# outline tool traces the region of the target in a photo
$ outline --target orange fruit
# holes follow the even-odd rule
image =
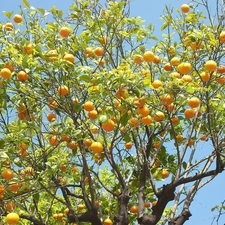
[[[137,110],[138,115],[142,115],[140,116],[145,117],[149,115],[150,111],[148,108],[149,107],[144,106],[143,107],[139,107]]]
[[[138,64],[139,64],[143,62],[143,57],[140,55],[136,55],[133,57],[133,61]]]
[[[70,53],[66,54],[63,56],[63,59],[72,63],[73,63],[75,58],[73,54],[68,54]]]
[[[12,170],[10,169],[4,169],[2,173],[2,177],[6,180],[11,180],[12,179],[14,175]]]
[[[104,66],[104,62],[105,63],[103,59],[101,59],[98,63],[99,66]]]
[[[141,118],[142,122],[144,125],[148,125],[152,123],[152,119],[150,115],[146,116]]]
[[[0,185],[0,199],[3,198],[5,191],[5,190],[4,186]]]
[[[177,72],[172,72],[171,74],[170,72],[170,77],[175,78],[180,78],[180,74]]]
[[[86,207],[83,205],[79,204],[77,207],[78,210],[82,210]]]
[[[10,225],[14,225],[18,223],[20,219],[19,215],[16,213],[12,212],[8,214],[7,214],[6,218],[6,222]]]
[[[159,80],[155,80],[152,82],[152,86],[156,89],[162,86],[162,82]]]
[[[139,120],[136,118],[134,117],[130,119],[129,122],[129,123],[131,127],[136,128],[139,124]]]
[[[219,36],[219,39],[221,43],[224,43],[225,41],[225,31],[222,31]]]
[[[28,55],[31,55],[33,51],[33,47],[32,44],[28,44],[28,45],[23,47],[23,52]]]
[[[157,203],[157,201],[153,201],[152,204],[152,206],[155,206]]]
[[[166,106],[166,107],[169,112],[171,112],[175,109],[175,105],[172,103]]]
[[[225,77],[220,77],[222,78],[219,78],[215,81],[220,84],[221,84],[225,83]]]
[[[217,69],[217,72],[221,74],[225,73],[225,66],[223,65],[219,65]]]
[[[92,152],[97,153],[99,153],[103,151],[103,145],[99,142],[93,142],[90,147],[90,150],[91,148]]]
[[[14,22],[17,23],[21,23],[22,19],[22,16],[18,14],[15,14],[13,18]]]
[[[5,64],[4,67],[5,68],[9,69],[12,73],[14,70],[14,66],[11,64]]]
[[[18,114],[18,118],[21,120],[23,120],[27,117],[27,113],[25,112],[19,112]]]
[[[126,99],[126,94],[127,96],[128,90],[125,88],[121,88],[117,90],[115,96],[119,99],[123,99],[121,98]]]
[[[171,55],[174,54],[175,54],[176,50],[174,46],[170,46],[169,48],[168,46],[167,53]]]
[[[11,71],[7,68],[3,68],[2,70],[1,68],[0,74],[3,79],[9,79],[11,76]]]
[[[182,4],[181,6],[181,10],[184,14],[185,13],[189,12],[190,8],[188,4]]]
[[[109,219],[105,219],[104,221],[104,225],[112,225],[112,221],[108,218]]]
[[[77,143],[76,145],[75,141],[70,141],[68,144],[68,148],[72,149],[70,150],[75,150],[77,147]]]
[[[135,214],[138,213],[138,206],[135,205],[130,208],[130,212]]]
[[[186,62],[182,62],[184,63],[180,63],[177,68],[179,73],[182,74],[187,74],[191,71],[192,67],[190,63]]]
[[[170,105],[173,101],[173,97],[169,94],[165,94],[161,97],[161,101],[162,105],[166,106]]]
[[[180,58],[176,57],[174,57],[170,60],[170,64],[173,66],[178,66],[178,65],[180,62]]]
[[[19,184],[17,183],[9,183],[9,190],[13,192],[17,192],[17,191],[19,188]]]
[[[144,61],[150,63],[148,62],[153,62],[155,57],[153,52],[149,51],[146,51],[143,56]]]
[[[153,144],[154,148],[159,148],[161,146],[161,142],[159,141],[158,141]]]
[[[153,62],[153,63],[158,64],[162,61],[161,60],[159,56],[155,56]]]
[[[98,56],[102,56],[104,52],[104,49],[100,47],[97,47],[94,51],[95,55]]]
[[[15,26],[11,23],[7,23],[5,24],[5,28],[7,31],[11,31],[14,27]]]
[[[60,165],[60,167],[59,167],[62,172],[66,172],[67,168],[67,165],[63,164],[64,165]]]
[[[191,108],[189,108],[185,110],[184,113],[185,117],[188,119],[193,118],[195,115],[195,111]]]
[[[208,139],[206,135],[202,135],[200,138],[200,140],[204,141],[208,141],[206,140]]]
[[[91,139],[88,139],[84,140],[84,146],[86,147],[90,147],[92,143],[92,140]]]
[[[10,212],[12,212],[15,208],[15,204],[13,202],[9,201],[5,204],[5,206],[6,210]]]
[[[92,120],[94,120],[98,118],[98,114],[97,110],[93,110],[88,112],[88,117]]]
[[[192,42],[191,44],[190,42],[190,46],[193,50],[197,50],[201,48],[202,48],[202,42]]]
[[[56,119],[56,115],[52,113],[48,113],[50,114],[47,114],[47,120],[50,122],[54,122]]]
[[[55,134],[53,137],[52,135],[49,139],[49,142],[51,146],[57,146],[59,144],[59,140]]]
[[[212,71],[216,70],[217,68],[217,63],[213,60],[209,60],[204,64],[206,65],[204,65],[206,70],[211,72]]]
[[[192,81],[192,77],[189,75],[183,75],[182,80],[182,81],[187,82],[191,82]]]
[[[194,140],[192,139],[191,138],[188,142],[188,146],[192,146],[194,144]]]
[[[150,206],[150,202],[145,202],[144,204],[145,208],[149,208]]]
[[[191,97],[193,98],[188,99],[188,104],[191,108],[195,108],[199,106],[201,102],[200,102],[199,98],[195,97]]]
[[[208,82],[210,79],[210,74],[207,72],[203,72],[199,74],[201,75],[200,76],[203,82]]]
[[[103,123],[102,122],[102,127],[104,131],[109,132],[113,130],[115,126],[115,124],[113,120],[109,119],[107,120],[109,121],[107,121]]]
[[[154,120],[157,122],[161,122],[165,117],[164,113],[160,111],[159,111],[155,113],[154,116]]]
[[[145,101],[144,97],[138,98],[136,96],[133,100],[134,104],[138,107],[143,107],[145,105]]]
[[[183,138],[183,135],[178,135],[177,134],[176,139],[178,142],[182,142]]]
[[[73,167],[72,170],[73,173],[76,173],[80,170],[76,167]]]
[[[167,170],[163,169],[161,173],[162,178],[164,179],[168,177],[169,177],[169,172]]]
[[[58,87],[58,94],[62,96],[63,96],[67,95],[69,90],[67,86],[66,85],[62,85]]]
[[[100,205],[98,200],[95,200],[95,206],[98,207],[100,206],[98,205]]]
[[[179,123],[179,119],[177,117],[173,117],[172,119],[171,117],[171,121],[173,125],[177,125]]]
[[[164,66],[164,70],[169,71],[173,70],[172,69],[172,67],[170,63],[166,63]]]
[[[19,81],[23,82],[27,80],[28,80],[28,74],[26,72],[22,71],[20,71],[19,73],[18,71],[17,77]]]
[[[69,28],[64,26],[64,27],[61,28],[59,32],[62,37],[66,37],[69,36],[70,32],[70,29]]]
[[[133,145],[131,142],[127,142],[125,145],[126,150],[127,149],[131,149]]]
[[[86,102],[85,102],[83,106],[85,111],[90,111],[94,110],[94,106],[93,102],[89,101],[88,101]]]
[[[89,47],[85,49],[84,54],[87,55],[88,58],[92,57],[94,53],[92,48]]]
[[[29,166],[24,169],[24,173],[28,176],[33,176],[35,172],[33,168],[30,166]]]

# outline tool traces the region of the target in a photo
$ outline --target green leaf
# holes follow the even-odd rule
[[[123,126],[125,126],[127,123],[129,119],[128,113],[125,113],[121,118],[121,120],[120,121]]]
[[[38,203],[40,195],[39,197],[39,193],[37,193],[33,195],[34,200]]]
[[[45,14],[45,10],[42,8],[37,8],[37,9],[43,16]]]
[[[99,115],[99,122],[103,123],[107,121],[108,119],[109,118],[105,115],[101,115],[100,117]]]
[[[28,8],[30,8],[30,5],[27,0],[22,0],[23,5]]]
[[[182,165],[185,170],[187,167],[187,163],[185,162],[183,162]]]
[[[10,19],[13,13],[13,12],[14,11],[10,12],[3,11],[4,15],[8,18]]]
[[[89,76],[87,75],[83,75],[79,77],[79,80],[87,82],[90,82],[91,80]]]

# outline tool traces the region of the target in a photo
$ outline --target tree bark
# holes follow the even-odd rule
[[[189,210],[190,209],[185,209],[180,213],[181,214],[174,219],[174,220],[169,222],[168,225],[183,225],[188,219],[189,221],[189,217],[193,216],[192,215]]]

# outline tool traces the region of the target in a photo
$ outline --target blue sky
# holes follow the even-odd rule
[[[209,184],[201,189],[194,199],[190,209],[193,215],[190,220],[185,223],[185,225],[202,225],[211,224],[214,215],[216,215],[216,212],[211,212],[211,208],[216,205],[221,203],[225,198],[224,186],[225,182],[225,173],[221,174],[216,178]],[[165,3],[178,8],[179,8],[182,3],[188,3],[188,1],[180,0],[174,0],[170,1],[166,0],[153,1],[149,0],[134,0],[131,4],[131,16],[139,16],[146,21],[146,24],[152,23],[155,28],[155,35],[161,39],[161,33],[160,29],[162,22],[159,18],[163,13]],[[66,0],[62,1],[58,0],[30,0],[29,3],[35,7],[40,7],[49,10],[53,4],[59,9],[63,9],[66,14],[68,7],[72,1]],[[2,0],[0,7],[0,20],[6,23],[6,19],[1,11],[14,11],[14,13],[19,13],[19,5],[21,5],[21,0]],[[223,220],[225,221],[225,217],[221,217],[220,224],[224,223]],[[205,144],[204,148],[209,148],[209,146]],[[212,0],[208,0],[212,2],[210,3],[215,2]],[[205,151],[202,148],[201,151]]]

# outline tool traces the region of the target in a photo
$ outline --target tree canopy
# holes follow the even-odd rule
[[[154,25],[145,26],[141,17],[130,17],[130,0],[100,2],[89,0],[74,0],[67,13],[53,6],[49,11],[31,6],[27,0],[22,0],[22,5],[16,14],[12,12],[3,12],[9,22],[0,24],[0,107],[0,163],[1,167],[0,184],[0,215],[2,220],[8,224],[41,225],[58,224],[89,225],[126,225],[130,224],[151,225],[160,224],[183,225],[192,216],[189,208],[196,193],[224,170],[225,96],[225,71],[224,52],[225,34],[223,14],[225,5],[215,1],[215,15],[211,14],[207,0],[195,1],[191,4],[184,4],[178,9],[166,6],[162,24],[163,38],[154,36]],[[204,8],[204,12],[198,9],[199,5]]]

